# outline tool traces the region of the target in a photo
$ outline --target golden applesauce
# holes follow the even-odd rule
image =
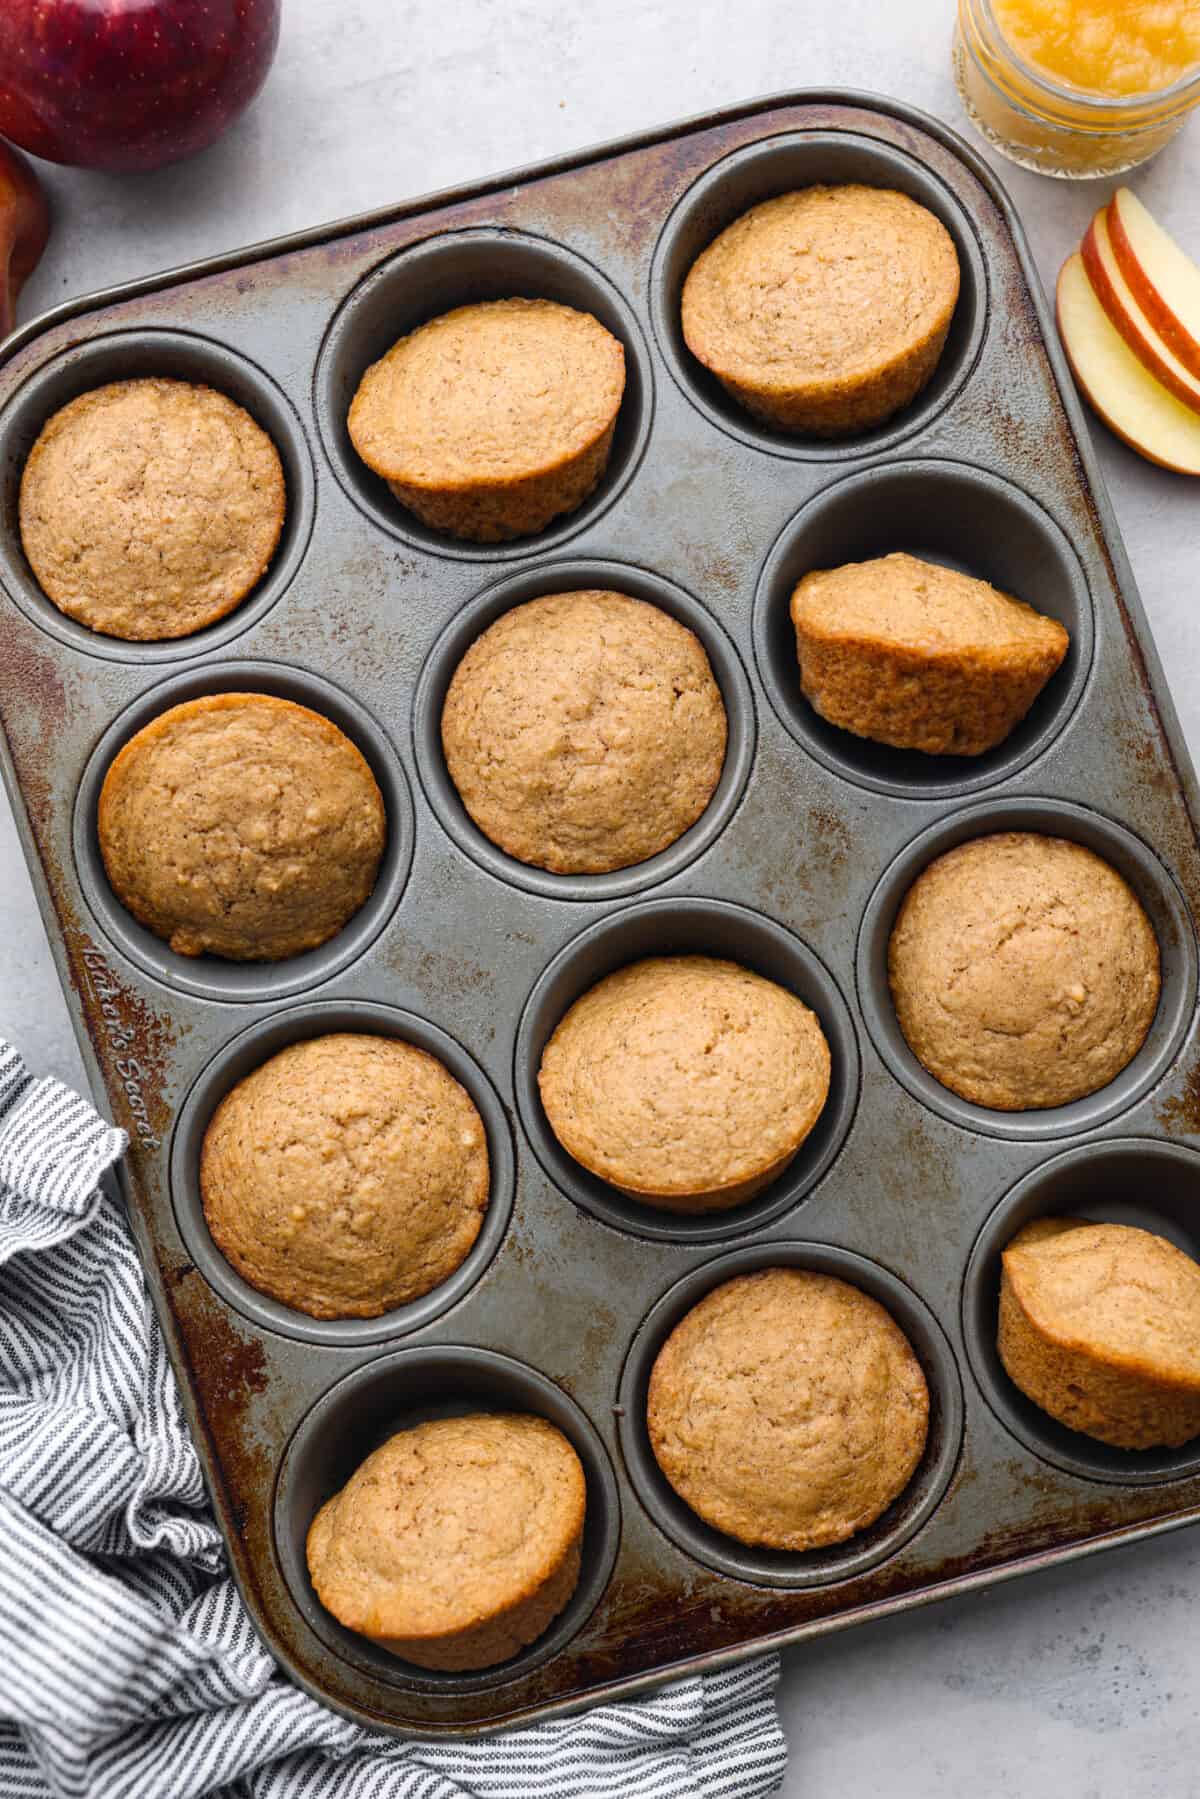
[[[1002,152],[1023,165],[1060,176],[1111,175],[1132,167],[1162,148],[1200,98],[1200,0],[959,0],[955,53],[956,78],[965,106],[977,128]]]
[[[1200,67],[1200,4],[1179,0],[1010,0],[993,0],[992,11],[1001,33],[1018,55],[1036,71],[1088,94],[1115,98],[1160,93]]]

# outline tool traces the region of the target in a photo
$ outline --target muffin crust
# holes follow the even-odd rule
[[[537,533],[558,516],[575,510],[596,486],[607,464],[625,383],[623,346],[591,315],[554,302],[516,298],[460,307],[428,322],[403,338],[365,374],[349,410],[348,429],[357,454],[425,525],[458,537],[491,543]]]
[[[916,880],[901,905],[889,944],[889,979],[898,1021],[914,1055],[945,1087],[978,1105],[1009,1111],[1057,1107],[1105,1087],[1138,1053],[1154,1018],[1160,990],[1159,949],[1151,923],[1132,889],[1111,865],[1077,842],[1018,831],[973,839],[935,859]]]
[[[620,593],[588,590],[549,595],[515,607],[490,626],[468,649],[450,683],[442,715],[442,739],[448,770],[468,812],[484,834],[517,859],[558,873],[598,873],[636,864],[666,848],[701,817],[721,776],[728,734],[724,705],[702,644],[692,632],[659,608]]]
[[[1041,1218],[1019,1231],[1003,1254],[997,1349],[1010,1379],[1039,1407],[1071,1429],[1118,1448],[1140,1450],[1161,1446],[1178,1447],[1200,1435],[1200,1265],[1164,1238],[1135,1227],[1070,1218]]]
[[[934,214],[902,193],[857,184],[809,187],[759,203],[728,226],[692,265],[682,291],[682,328],[689,349],[750,412],[784,431],[836,437],[878,425],[912,400],[932,375],[942,352],[959,292],[959,264],[952,238]]]
[[[489,1198],[489,1161],[484,1123],[468,1093],[437,1058],[408,1043],[380,1036],[337,1033],[289,1045],[240,1081],[220,1103],[204,1135],[199,1178],[205,1214],[213,1240],[238,1273],[255,1288],[315,1318],[375,1317],[416,1299],[444,1282],[462,1262],[477,1238]]]
[[[845,1541],[874,1522],[907,1486],[924,1452],[930,1404],[924,1375],[908,1341],[886,1310],[868,1294],[832,1276],[782,1266],[738,1277],[708,1293],[675,1327],[656,1359],[648,1388],[647,1419],[651,1445],[663,1474],[686,1504],[710,1525],[744,1543],[800,1552]]]
[[[840,728],[891,746],[934,754],[977,756],[999,745],[1022,719],[1067,654],[1069,635],[1058,622],[971,576],[900,553],[809,574],[796,586],[791,604],[803,693],[821,716]]]
[[[697,955],[643,959],[606,977],[579,998],[561,1020],[543,1052],[538,1084],[547,1118],[562,1146],[585,1168],[637,1200],[666,1209],[699,1212],[742,1204],[781,1174],[816,1124],[829,1093],[830,1053],[817,1018],[794,994],[735,963]]]
[[[267,569],[277,546],[285,516],[286,492],[281,460],[270,438],[240,405],[210,388],[176,380],[145,378],[104,385],[72,400],[46,421],[21,475],[19,514],[22,544],[35,576],[46,595],[60,610],[98,633],[127,640],[168,640],[188,635],[226,616],[247,596]]]
[[[182,956],[212,954],[235,960],[278,960],[315,948],[337,932],[370,896],[385,846],[386,820],[382,796],[363,755],[329,719],[293,702],[262,694],[228,693],[201,697],[171,708],[142,728],[115,757],[102,784],[97,829],[105,868],[116,896],[136,918]]]
[[[586,1482],[578,1457],[564,1435],[545,1420],[530,1415],[497,1413],[445,1418],[414,1426],[391,1437],[317,1513],[307,1539],[308,1568],[318,1597],[341,1623],[422,1667],[450,1670],[484,1668],[506,1661],[540,1636],[567,1604],[578,1582],[586,1504]]]

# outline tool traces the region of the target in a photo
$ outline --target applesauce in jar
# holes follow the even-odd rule
[[[998,150],[1024,166],[1064,177],[1117,174],[1161,150],[1200,98],[1200,0],[959,0],[955,53],[955,75],[967,111],[980,131]]]

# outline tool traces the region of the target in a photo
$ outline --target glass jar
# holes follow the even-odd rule
[[[1113,97],[1091,94],[1061,83],[1021,59],[998,27],[990,0],[959,0],[954,47],[955,79],[967,113],[978,130],[997,151],[1024,167],[1063,178],[1118,175],[1153,156],[1170,140],[1200,98],[1200,67],[1159,92]]]

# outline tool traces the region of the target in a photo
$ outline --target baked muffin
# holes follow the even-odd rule
[[[680,1498],[709,1525],[747,1544],[800,1552],[842,1542],[871,1525],[908,1485],[924,1453],[930,1400],[921,1366],[902,1331],[878,1301],[836,1277],[778,1266],[732,1279],[707,1294],[675,1327],[655,1361],[648,1388],[647,1423],[655,1459]]]
[[[448,771],[470,816],[488,838],[518,860],[559,873],[594,873],[629,867],[668,847],[701,817],[721,776],[727,738],[726,710],[703,647],[694,633],[654,605],[616,592],[587,590],[549,595],[515,607],[485,630],[463,657],[450,683],[442,713],[442,740]]]
[[[959,293],[959,265],[952,237],[931,211],[899,192],[856,184],[808,187],[757,204],[727,227],[692,264],[682,293],[682,329],[689,350],[749,412],[785,431],[831,438],[877,426],[911,401],[930,379],[941,355]]]
[[[489,1161],[485,1128],[471,1097],[437,1058],[406,1042],[373,1035],[336,1033],[289,1045],[243,1079],[223,1098],[205,1132],[200,1161],[200,1184],[205,1216],[214,1242],[237,1272],[256,1289],[315,1318],[375,1317],[418,1298],[444,1282],[464,1260],[479,1234],[489,1195]]]
[[[97,633],[128,640],[167,640],[189,635],[227,615],[251,592],[271,562],[283,525],[287,495],[280,458],[273,442],[242,407],[208,387],[173,379],[145,378],[108,384],[77,397],[46,422],[25,464],[20,487],[19,520],[23,548],[38,583],[56,607]]]
[[[555,302],[515,298],[459,307],[410,332],[365,373],[350,408],[347,428],[358,455],[424,524],[453,536],[487,543],[522,537],[543,530],[555,517],[574,511],[595,488],[607,465],[625,381],[623,345],[592,316]]]
[[[1166,1239],[1136,1227],[1063,1218],[1041,1218],[1019,1231],[1003,1254],[997,1347],[1008,1376],[1036,1405],[1069,1428],[1110,1445],[1130,1450],[1180,1446],[1200,1435],[1200,1266]]]
[[[382,796],[364,756],[330,720],[307,708],[263,693],[221,693],[173,706],[140,730],[115,757],[103,782],[98,811],[99,846],[115,897],[142,923],[184,957],[208,953],[234,960],[279,960],[316,947],[336,933],[370,896],[385,846],[386,819]]]
[[[793,593],[791,607],[803,692],[816,711],[832,725],[896,748],[975,757],[999,745],[1024,716],[1066,655],[1070,636],[1060,624],[979,579],[898,552],[869,561],[806,574]]]
[[[889,982],[899,1024],[913,1054],[937,1080],[964,1099],[1002,1112],[1062,1106],[1105,1087],[1139,1052],[1155,1015],[1160,987],[1158,943],[1148,917],[1129,885],[1111,865],[1077,842],[1030,832],[1011,832],[973,839],[936,858],[913,883],[900,908],[889,943]]]
[[[815,1014],[789,991],[734,962],[693,955],[644,959],[603,978],[571,1006],[545,1045],[538,1082],[548,1122],[564,1149],[593,1174],[645,1204],[685,1213],[735,1207],[752,1197],[783,1173],[815,1125],[829,1095],[831,1065],[828,1046]]]
[[[343,1488],[318,1511],[307,1537],[307,1562],[317,1597],[342,1624],[423,1668],[456,1671],[485,1668],[508,1660],[542,1634],[570,1600],[578,1582],[586,1504],[586,1481],[577,1455],[565,1436],[547,1421],[531,1415],[487,1413],[434,1420],[397,1433],[366,1459]]]

